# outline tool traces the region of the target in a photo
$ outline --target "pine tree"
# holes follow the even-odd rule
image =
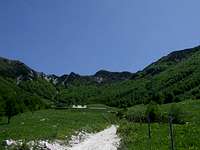
[[[8,97],[5,103],[5,117],[6,115],[8,119],[8,123],[9,125],[10,121],[11,118],[19,113],[19,109],[16,101],[16,97],[15,96],[11,96],[9,97]]]

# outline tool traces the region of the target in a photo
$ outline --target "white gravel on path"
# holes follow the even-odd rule
[[[50,143],[51,142],[45,141],[38,141],[39,145],[45,150],[117,150],[118,147],[120,143],[120,139],[117,135],[116,133],[117,131],[117,126],[113,125],[112,126],[102,131],[97,133],[91,134],[81,132],[77,135],[79,136],[72,136],[72,138],[69,143],[72,143],[68,145],[60,144],[63,142],[59,141],[55,141]],[[8,146],[12,145],[21,144],[23,143],[21,141],[7,140],[6,141],[6,142]],[[31,142],[27,143],[31,145],[34,144],[34,141],[30,141]],[[83,139],[81,141],[80,139],[80,135]]]
[[[70,150],[117,150],[118,145],[119,147],[120,140],[116,133],[117,129],[117,127],[113,125],[112,126],[102,131],[95,134],[91,135],[83,142],[73,146]]]

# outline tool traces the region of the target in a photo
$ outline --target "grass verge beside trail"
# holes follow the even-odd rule
[[[121,122],[120,126],[118,130],[118,131],[123,139],[122,148],[124,150],[128,149],[129,150],[149,150],[151,146],[151,150],[168,150],[170,149],[170,145],[169,128],[168,124],[164,124],[158,125],[160,124],[156,123],[151,124],[151,136],[152,136],[151,140],[148,140],[148,131],[147,124],[143,124],[126,122]],[[195,124],[191,124],[185,125],[187,124],[183,125],[175,125],[173,126],[174,132],[174,141],[175,149],[182,150],[198,150],[200,147],[199,137],[200,133],[200,126]]]
[[[156,123],[152,123],[151,126],[151,138],[149,141],[148,134],[148,125],[145,123],[128,122],[128,121],[124,119],[120,121],[120,125],[118,131],[123,141],[121,146],[123,150],[149,150],[147,149],[156,150],[169,150],[170,148],[170,144],[169,127],[168,123],[162,123],[160,124]],[[200,101],[198,100],[188,100],[190,101],[185,101],[178,103],[175,104],[182,109],[183,113],[183,119],[187,122],[184,124],[174,124],[173,126],[174,144],[175,149],[182,150],[199,150],[200,148],[200,143],[199,139],[200,131]],[[138,110],[141,113],[146,110],[146,105],[137,105],[139,106],[132,107],[128,109],[127,113],[131,114],[132,113],[136,112],[137,114]],[[167,113],[167,112],[173,104],[167,104],[159,106],[161,112],[163,113]]]
[[[22,114],[16,116],[11,119],[11,123],[10,124],[6,124],[6,118],[0,121],[0,142],[7,139],[12,139],[17,140],[21,139],[29,141],[29,140],[48,139],[64,139],[62,140],[68,139],[71,135],[75,133],[75,131],[84,130],[88,132],[98,131],[103,129],[107,127],[107,126],[111,124],[104,118],[113,118],[113,115],[105,111],[85,110],[55,110],[51,109],[53,110],[43,110],[37,111],[33,113],[29,112]],[[1,147],[0,147],[1,150],[3,148]]]

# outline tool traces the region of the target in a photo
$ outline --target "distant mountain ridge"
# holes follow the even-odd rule
[[[25,76],[32,78],[33,78],[39,75],[38,73],[23,63],[19,61],[15,60],[11,60],[1,57],[0,58],[0,75],[2,76],[14,78],[22,76],[26,77]]]
[[[75,80],[82,80],[84,84],[85,83],[111,83],[125,80],[134,79],[138,76],[145,76],[149,74],[154,74],[158,73],[175,64],[185,60],[188,58],[200,49],[200,46],[197,46],[197,47],[190,49],[175,51],[161,58],[157,61],[144,68],[142,71],[139,71],[135,73],[127,72],[128,71],[120,72],[112,72],[105,70],[101,70],[97,71],[94,75],[84,75],[84,76],[71,72],[70,74],[66,74],[59,76],[53,74],[49,75],[41,72],[38,72],[32,69],[22,62],[21,62],[17,60],[11,60],[6,58],[0,57],[0,75],[3,76],[24,80],[32,79],[40,77],[46,79],[46,80],[51,82],[56,85],[59,84],[67,85],[72,83]]]
[[[143,103],[147,103],[152,100],[156,101],[158,103],[166,103],[184,100],[187,99],[196,99],[200,98],[200,46],[197,47],[173,52],[161,58],[157,61],[149,65],[142,70],[135,73],[127,72],[112,72],[104,70],[99,70],[93,75],[80,75],[73,72],[69,74],[65,74],[60,76],[53,75],[47,75],[43,73],[35,71],[22,62],[15,60],[11,60],[0,57],[0,106],[9,98],[9,95],[14,95],[21,105],[28,107],[33,103],[28,101],[31,100],[36,101],[35,108],[36,110],[42,104],[62,106],[78,104],[101,103],[112,106],[121,107],[125,107]]]
[[[194,54],[199,51],[200,51],[200,46],[197,46],[197,47],[181,50],[175,51],[168,54],[169,55],[164,56],[155,62],[154,62],[146,67],[141,71],[139,71],[133,75],[132,79],[135,79],[135,77],[142,76],[142,77],[150,75],[154,75],[166,70],[167,69],[172,66],[176,65],[182,61],[186,60],[192,56]]]
[[[84,83],[97,83],[95,84],[104,83],[110,83],[119,81],[126,80],[131,78],[132,73],[128,72],[112,72],[104,70],[101,70],[96,73],[93,75],[83,76],[72,72],[68,75],[66,74],[59,76],[52,74],[53,75],[48,75],[41,72],[38,72],[32,69],[23,63],[19,61],[15,60],[11,60],[1,57],[0,58],[0,73],[2,76],[14,78],[20,80],[32,80],[38,78],[43,78],[50,82],[51,82],[56,85],[58,84],[62,84],[67,86],[69,84],[73,84],[74,79],[75,80],[79,80],[83,82]]]

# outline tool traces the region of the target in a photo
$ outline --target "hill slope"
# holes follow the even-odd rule
[[[199,88],[200,86],[200,77],[199,79],[200,71],[200,47],[195,47],[195,48],[179,51],[174,52],[160,59],[156,62],[146,67],[145,69],[134,74],[131,82],[130,80],[122,83],[113,87],[122,87],[122,92],[116,96],[120,97],[121,101],[125,102],[126,100],[127,105],[131,105],[141,103],[148,103],[151,99],[160,103],[167,103],[175,101],[178,101],[190,98],[193,99],[199,98],[200,92]]]
[[[16,96],[19,97],[23,95],[33,96],[45,103],[61,106],[76,104],[101,103],[106,104],[111,106],[124,107],[130,106],[141,103],[147,103],[152,100],[156,101],[159,103],[166,103],[188,99],[195,99],[200,98],[200,47],[196,47],[194,48],[173,52],[166,56],[151,64],[142,70],[135,73],[123,72],[111,72],[103,70],[98,71],[95,75],[82,76],[74,73],[67,75],[58,76],[54,75],[46,75],[43,73],[39,73],[35,71],[19,61],[9,60],[4,58],[0,58],[0,78],[1,82],[0,95],[0,99],[6,99],[8,93],[20,93]],[[5,89],[9,89],[6,95]]]

